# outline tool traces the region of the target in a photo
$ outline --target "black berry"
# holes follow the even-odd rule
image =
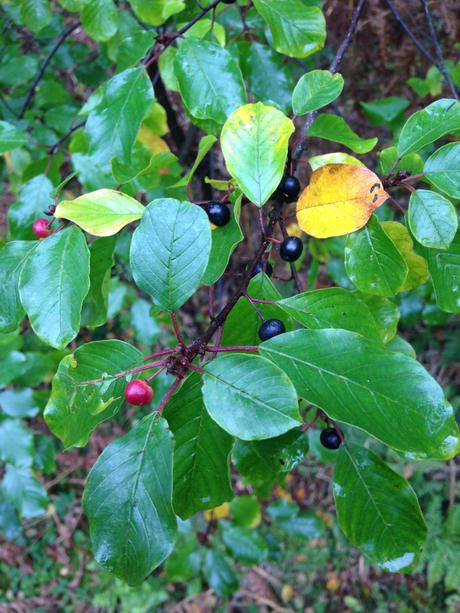
[[[224,204],[217,202],[211,202],[204,207],[206,212],[211,223],[218,227],[225,226],[229,222],[231,217],[229,208]]]
[[[282,181],[279,187],[280,192],[285,199],[290,202],[295,200],[298,198],[300,191],[300,184],[297,178],[293,176],[285,176]]]
[[[267,276],[271,277],[271,276],[273,272],[273,268],[270,262],[266,262],[264,267],[263,262],[259,261],[256,266],[253,272],[252,276],[254,276],[259,273],[264,271]]]
[[[341,439],[335,429],[331,428],[327,428],[322,431],[320,435],[320,441],[322,445],[328,449],[333,450],[338,449],[341,443]]]
[[[265,321],[260,327],[258,333],[261,340],[265,341],[270,339],[285,332],[285,327],[282,321],[277,319],[271,319]]]
[[[236,2],[236,0],[221,0],[221,2],[223,2],[225,4],[232,4]]]
[[[299,259],[302,253],[303,249],[303,244],[300,238],[293,236],[285,238],[280,247],[280,255],[283,260],[289,262],[293,262]]]

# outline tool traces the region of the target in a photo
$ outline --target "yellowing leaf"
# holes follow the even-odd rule
[[[230,506],[228,502],[226,502],[221,505],[212,509],[207,510],[203,512],[204,518],[208,521],[213,521],[226,518],[230,516]]]
[[[146,126],[142,126],[139,131],[137,137],[137,141],[143,144],[155,155],[163,151],[169,151],[169,148],[167,144],[163,139],[153,132],[150,128]]]
[[[221,145],[227,168],[230,174],[236,181],[248,199],[259,207],[263,206],[279,185],[283,175],[288,149],[289,138],[294,131],[294,123],[276,108],[259,103],[243,105],[233,112],[227,120],[223,128],[221,136]]]
[[[126,194],[109,189],[101,189],[81,196],[73,200],[62,200],[56,208],[55,217],[70,220],[87,232],[95,236],[110,236],[115,234],[128,224],[141,218],[144,212],[144,206]]]
[[[381,222],[382,228],[395,244],[402,256],[406,262],[408,269],[408,274],[404,283],[399,291],[405,291],[413,289],[426,282],[429,277],[429,272],[426,260],[415,252],[413,248],[413,241],[406,227],[400,223],[392,221]]]
[[[362,167],[366,167],[363,163],[355,157],[343,152],[335,152],[311,157],[308,161],[313,171],[314,171],[323,166],[334,164],[350,164]]]
[[[301,195],[297,205],[297,216],[299,224],[303,231],[317,238],[324,238],[345,235],[361,228],[366,224],[373,212],[377,208],[387,199],[388,195],[383,189],[380,179],[369,169],[350,164],[330,164],[319,168],[313,173],[310,182]]]

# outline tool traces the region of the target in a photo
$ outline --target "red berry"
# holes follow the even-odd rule
[[[51,233],[48,227],[48,219],[41,218],[34,221],[32,229],[34,234],[39,238],[47,238]]]
[[[130,382],[129,382],[125,389],[125,398],[128,403],[132,405],[139,406],[145,405],[150,403],[152,399],[153,395],[153,391],[151,387],[143,380],[136,379]]]

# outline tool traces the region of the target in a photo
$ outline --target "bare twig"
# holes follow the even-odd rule
[[[69,27],[57,38],[56,42],[46,57],[43,63],[40,67],[32,83],[18,116],[18,119],[22,119],[28,107],[35,95],[36,89],[38,84],[42,78],[46,69],[51,61],[53,57],[63,43],[70,34],[80,26],[79,21]]]
[[[344,38],[337,51],[329,67],[330,72],[335,73],[338,69],[348,48],[351,43],[364,7],[365,0],[358,0],[355,8],[353,12],[349,27]],[[303,135],[297,144],[292,155],[294,170],[307,145],[307,134],[317,114],[317,111],[313,111],[307,115],[302,131]]]
[[[430,10],[429,9],[428,0],[421,0],[421,2],[430,34],[438,59],[438,67],[450,90],[454,99],[459,100],[457,90],[452,80],[446,67],[442,50],[434,26]]]
[[[181,383],[181,379],[176,379],[172,384],[166,393],[157,409],[157,414],[160,415],[166,406],[169,400]]]

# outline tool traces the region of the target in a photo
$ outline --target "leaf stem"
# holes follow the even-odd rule
[[[174,330],[174,332],[179,344],[180,345],[184,346],[184,341],[178,324],[176,312],[173,311],[169,314],[171,315],[171,319]]]
[[[176,379],[172,384],[166,393],[157,409],[157,415],[161,415],[169,400],[181,383],[181,379]]]
[[[170,355],[176,352],[176,349],[168,348],[169,349],[164,349],[144,357],[143,360],[145,361],[159,357]]]
[[[163,361],[156,361],[137,367],[133,369],[127,370],[117,374],[88,381],[84,381],[79,383],[80,386],[94,384],[106,381],[110,379],[119,379],[131,374],[135,374],[161,366],[164,367],[166,363]]]
[[[249,346],[226,346],[222,347],[210,346],[206,348],[206,351],[214,353],[222,352],[245,351],[252,351],[257,352],[260,348],[257,346],[253,346],[247,345]]]

